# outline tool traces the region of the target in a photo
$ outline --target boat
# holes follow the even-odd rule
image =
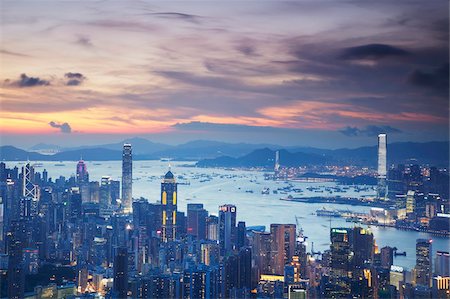
[[[261,194],[268,195],[266,194],[270,194],[270,189],[266,187],[261,191]]]
[[[316,214],[317,216],[334,217],[341,217],[341,213],[335,210],[328,210],[325,208],[321,209],[316,210]]]

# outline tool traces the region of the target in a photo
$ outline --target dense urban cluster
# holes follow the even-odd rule
[[[409,271],[393,264],[395,249],[388,246],[379,249],[370,230],[360,227],[330,229],[330,248],[324,252],[306,252],[306,238],[298,225],[288,223],[272,224],[268,232],[262,227],[247,227],[245,222],[239,220],[237,206],[227,204],[218,207],[217,216],[209,214],[202,204],[188,204],[186,213],[178,210],[177,179],[169,169],[162,179],[160,201],[151,204],[147,199],[132,200],[132,149],[130,144],[124,144],[121,183],[104,176],[100,183],[90,181],[86,164],[81,160],[76,164],[76,177],[51,179],[46,170],[37,173],[29,162],[20,169],[0,163],[1,230],[0,279],[1,298],[266,298],[449,298],[449,252],[439,251],[432,257],[432,240],[418,238],[416,246],[416,267]],[[427,223],[423,216],[432,215],[427,225],[432,225],[434,219],[448,214],[448,203],[441,201],[448,196],[448,190],[439,189],[443,182],[442,174],[431,168],[424,177],[424,170],[415,166],[407,167],[400,166],[389,171],[388,183],[381,182],[381,187],[386,187],[386,197],[377,200],[394,201],[400,205],[397,210],[405,209],[404,221]]]

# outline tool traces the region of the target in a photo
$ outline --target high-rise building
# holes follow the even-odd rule
[[[432,239],[417,239],[416,244],[416,265],[415,269],[416,275],[416,284],[424,286],[431,287],[432,271]]]
[[[449,270],[450,264],[450,253],[448,252],[442,251],[438,251],[436,252],[435,263],[435,275],[440,276],[446,277],[450,276],[450,268]]]
[[[387,134],[378,134],[378,167],[377,171],[378,177],[377,198],[382,200],[386,200],[387,194],[388,193],[386,180],[387,174]]]
[[[219,221],[217,216],[211,215],[207,217],[206,222],[206,236],[207,240],[212,240],[217,241],[219,238],[219,234],[218,223]]]
[[[109,206],[111,203],[111,186],[110,181],[111,183],[111,177],[107,176],[103,176],[101,179],[100,190],[100,204],[104,207],[109,207]]]
[[[208,216],[208,212],[203,208],[203,204],[187,204],[187,234],[193,236],[199,240],[206,240],[206,220]]]
[[[169,170],[165,175],[162,183],[161,184],[161,203],[162,221],[161,238],[163,242],[167,242],[175,240],[177,236],[177,184],[173,173]]]
[[[352,237],[352,229],[348,228],[331,228],[331,245],[330,249],[331,253],[330,270],[330,283],[326,290],[325,296],[331,298],[348,297],[351,291],[351,283],[353,260],[352,261],[353,255],[352,246],[350,238]]]
[[[113,288],[114,298],[127,298],[128,288],[128,253],[126,247],[117,247],[117,253],[114,260],[114,271]]]
[[[236,220],[236,206],[228,204],[227,205],[223,205],[219,207],[219,241],[221,250],[221,254],[224,255],[232,250],[235,242]]]
[[[78,164],[77,162],[76,173],[76,180],[78,184],[88,183],[89,181],[89,176],[85,162],[83,160],[79,160]]]
[[[296,225],[292,224],[271,224],[270,230],[271,236],[272,265],[274,273],[272,274],[284,275],[284,269],[285,265],[291,262],[292,258],[295,254],[296,242]]]
[[[39,194],[40,190],[38,185],[34,184],[34,177],[35,177],[33,165],[32,167],[30,163],[27,163],[22,169],[22,196],[25,197],[29,197],[36,201],[40,200],[39,199]]]
[[[131,144],[126,143],[123,147],[122,164],[122,205],[125,210],[131,210],[132,200],[132,148]]]

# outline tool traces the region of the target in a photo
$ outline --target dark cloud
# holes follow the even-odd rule
[[[409,75],[408,80],[409,83],[417,86],[435,89],[435,90],[447,92],[448,94],[449,84],[449,62],[439,67],[430,72],[426,72],[421,70],[415,70]]]
[[[385,44],[368,44],[366,45],[351,47],[344,49],[339,57],[345,60],[349,60],[370,59],[376,60],[391,56],[406,56],[410,54],[410,52],[400,48],[393,46]]]
[[[21,53],[13,51],[3,50],[5,49],[0,49],[0,53],[3,54],[14,56],[21,57],[31,57],[31,56]]]
[[[372,137],[376,136],[381,133],[388,133],[390,134],[401,133],[402,131],[396,128],[389,126],[378,126],[370,125],[363,128],[354,127],[348,126],[341,130],[339,132],[346,136],[352,137],[361,136],[365,136]]]
[[[149,15],[153,15],[158,17],[172,19],[176,19],[183,20],[189,22],[198,24],[199,23],[200,23],[202,17],[195,15],[183,13],[175,12],[159,12],[155,13],[149,13]]]
[[[46,80],[41,79],[38,77],[29,77],[24,73],[20,75],[20,79],[15,81],[12,81],[8,79],[4,82],[10,85],[22,87],[45,86],[50,85],[50,82]]]
[[[76,86],[81,84],[86,78],[83,74],[79,73],[75,73],[69,72],[65,74],[65,78],[69,80],[66,83],[66,85],[71,86]]]
[[[93,47],[93,44],[90,38],[85,36],[81,36],[77,39],[76,43],[80,45],[88,48]]]
[[[60,129],[60,132],[65,133],[71,133],[72,131],[71,127],[67,122],[63,123],[57,123],[53,121],[52,120],[49,124],[51,127]]]

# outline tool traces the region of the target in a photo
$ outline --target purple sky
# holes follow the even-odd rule
[[[299,1],[295,2],[255,1],[149,2],[133,1],[1,1],[0,96],[1,143],[27,147],[40,142],[70,146],[80,144],[108,143],[135,136],[174,144],[196,139],[208,139],[235,142],[268,143],[336,148],[376,144],[377,133],[388,132],[390,141],[416,141],[449,140],[449,32],[448,1],[379,1]]]

